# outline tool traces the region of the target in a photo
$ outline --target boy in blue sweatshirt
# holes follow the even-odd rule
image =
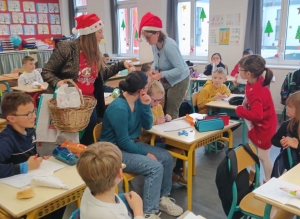
[[[34,126],[36,117],[33,100],[29,95],[19,92],[12,92],[4,96],[1,107],[3,116],[8,122],[7,126],[0,134],[1,149],[0,152],[0,178],[9,177],[18,174],[26,173],[30,170],[38,168],[43,160],[41,157],[37,157],[36,144],[36,136]]]

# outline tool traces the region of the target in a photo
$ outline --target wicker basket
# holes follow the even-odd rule
[[[78,86],[74,82],[73,80],[69,79],[65,80],[65,81],[70,83],[74,86],[75,86],[80,95],[81,104],[80,107],[76,108],[58,108],[57,105],[56,98],[52,98],[52,99],[48,101],[48,104],[51,118],[54,125],[57,130],[65,132],[78,132],[86,128],[90,120],[90,117],[94,108],[95,108],[97,102],[95,98],[93,97],[87,96],[83,96],[79,90]]]

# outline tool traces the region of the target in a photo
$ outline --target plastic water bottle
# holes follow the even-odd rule
[[[216,68],[216,64],[214,63],[213,62],[212,69],[212,74],[214,72]]]
[[[117,88],[115,88],[112,93],[112,97],[115,98],[117,98],[120,94],[120,90]]]

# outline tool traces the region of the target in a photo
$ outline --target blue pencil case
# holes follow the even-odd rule
[[[200,132],[204,132],[218,130],[222,130],[224,127],[224,121],[220,118],[215,118],[211,119],[207,119],[197,120],[194,125],[196,130]]]
[[[55,158],[67,164],[72,166],[76,164],[78,160],[78,158],[75,154],[71,153],[69,149],[65,147],[61,147],[59,146],[55,148],[52,154]]]

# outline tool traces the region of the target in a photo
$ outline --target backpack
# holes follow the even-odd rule
[[[297,70],[293,72],[289,72],[286,76],[284,81],[282,84],[280,93],[281,97],[281,104],[286,105],[286,101],[290,94],[300,90],[300,69]]]
[[[237,192],[237,206],[243,198],[245,196],[252,191],[253,191],[255,178],[250,186],[249,184],[249,173],[247,167],[238,174],[237,173],[237,161],[236,154],[234,150],[230,150],[227,154],[225,158],[222,160],[217,169],[216,177],[215,181],[218,191],[219,196],[221,200],[224,212],[228,216],[231,208],[233,197],[232,186],[234,181],[236,182]],[[240,144],[248,153],[255,161],[260,166],[259,160],[257,156],[251,149],[248,144]],[[233,215],[232,219],[240,219],[243,215],[241,211],[236,211]],[[230,172],[228,166],[228,160],[230,160],[231,165]]]
[[[287,171],[289,170],[300,162],[300,159],[299,152],[295,149],[290,148],[292,160],[292,165],[290,165],[288,157],[288,151],[287,149],[283,149],[280,153],[275,160],[274,165],[272,171],[271,177],[275,177],[277,178],[279,177]]]
[[[300,69],[299,69],[295,71],[294,71],[291,78],[290,89],[290,93],[293,93],[300,90]]]

